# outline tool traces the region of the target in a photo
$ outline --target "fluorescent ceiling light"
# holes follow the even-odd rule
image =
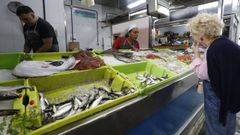
[[[218,6],[218,1],[214,2],[208,3],[207,4],[203,4],[198,6],[198,10],[201,10],[213,8]]]
[[[218,3],[219,5],[218,1],[214,1],[216,2],[212,2],[204,4],[198,6],[198,10],[210,9],[213,8],[218,7]],[[225,0],[224,3],[224,5],[231,5],[232,3],[232,1],[230,0]]]
[[[129,16],[132,16],[145,13],[147,12],[147,9],[145,9],[135,12],[129,14]]]
[[[158,5],[158,9],[157,10],[158,12],[163,14],[167,16],[171,15],[170,14],[170,13],[169,9],[163,6]]]
[[[126,6],[131,9],[140,5],[147,2],[145,1],[147,0],[137,0],[137,1],[132,3],[128,5]]]

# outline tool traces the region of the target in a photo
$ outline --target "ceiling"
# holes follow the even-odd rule
[[[171,9],[175,10],[173,9],[183,8],[191,6],[201,5],[202,4],[211,2],[216,1],[218,0],[164,0],[167,1],[170,5],[170,9]],[[130,3],[137,1],[138,0],[95,0],[96,5],[97,4],[106,6],[116,8],[123,10],[127,10],[127,4]],[[139,6],[144,7],[143,5],[145,5],[146,8],[146,4],[144,4]]]
[[[101,5],[109,7],[116,8],[123,10],[126,10],[127,8],[127,1],[129,0],[95,0],[95,3]]]
[[[191,6],[195,6],[203,4],[212,2],[217,1],[219,0],[200,0],[202,1],[198,0],[165,0],[170,4],[170,8],[172,9],[179,8],[185,8]]]

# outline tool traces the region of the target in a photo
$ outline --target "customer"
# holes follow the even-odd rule
[[[25,39],[24,50],[25,53],[29,53],[32,49],[33,51],[34,52],[58,52],[59,50],[58,43],[55,32],[52,26],[48,22],[37,16],[36,16],[34,12],[30,7],[26,6],[21,6],[17,8],[16,13],[17,15],[24,24],[23,30]]]
[[[123,37],[121,36],[116,39],[113,45],[112,50],[125,49],[130,49],[134,51],[138,51],[140,47],[138,42],[137,40],[139,32],[139,30],[137,26],[133,24],[129,26],[127,30],[125,35]]]
[[[222,31],[224,26],[223,22],[216,14],[212,14],[202,13],[191,19],[187,24],[187,26],[191,33],[192,37],[195,42],[192,47],[194,52],[195,58],[191,64],[195,72],[199,78],[203,80],[204,90],[204,96],[205,122],[205,130],[207,135],[234,135],[235,131],[236,123],[236,114],[240,109],[240,78],[240,48],[238,45],[227,38],[221,36]],[[203,59],[200,59],[199,50],[198,52],[199,45],[200,45],[206,48],[206,51]]]

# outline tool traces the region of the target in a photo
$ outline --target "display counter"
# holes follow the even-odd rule
[[[73,122],[49,133],[48,134],[83,134],[93,135],[98,134],[111,135],[134,134],[134,129],[137,129],[139,125],[152,117],[153,115],[162,110],[162,111],[166,110],[166,107],[173,103],[180,98],[184,99],[188,98],[194,101],[194,97],[188,94],[184,98],[185,93],[189,91],[195,91],[195,85],[198,80],[196,76],[191,71],[191,73],[184,75],[179,78],[172,81],[158,88],[154,91],[144,96],[140,96],[128,101],[96,114],[85,119],[80,121]],[[173,130],[176,132],[187,132],[186,129],[193,119],[198,113],[200,116],[202,109],[202,95],[197,95],[198,99],[197,101],[200,106],[194,107],[191,110],[191,106],[186,109],[190,110],[186,119],[179,125],[182,125]],[[165,114],[164,117],[168,117],[171,119],[175,119],[170,115]],[[182,112],[184,112],[184,108],[182,108]],[[178,113],[181,114],[181,112]]]

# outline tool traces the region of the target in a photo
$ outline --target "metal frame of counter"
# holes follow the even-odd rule
[[[84,134],[93,135],[97,134],[112,135],[118,135],[123,134],[151,115],[165,105],[166,105],[183,93],[185,92],[196,84],[198,80],[194,73],[190,73],[185,75],[173,81],[158,88],[158,89],[147,95],[138,97],[116,106],[109,109],[96,114],[87,118],[86,119],[69,124],[51,132],[48,134],[65,134],[74,135],[79,133]]]

